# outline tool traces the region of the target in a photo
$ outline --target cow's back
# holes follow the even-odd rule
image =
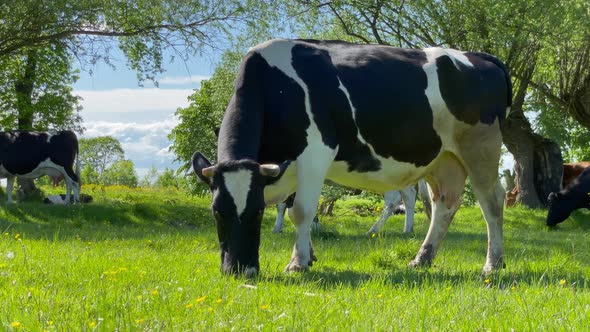
[[[317,126],[322,143],[332,148],[338,147],[337,161],[347,161],[349,171],[366,172],[377,171],[382,167],[380,159],[388,159],[420,166],[428,166],[445,148],[452,149],[453,139],[461,134],[455,131],[462,127],[468,128],[478,123],[491,124],[504,119],[510,99],[505,70],[495,58],[483,53],[468,53],[442,49],[410,50],[378,45],[359,45],[342,42],[277,40],[269,42],[253,49],[250,54],[251,58],[261,54],[264,64],[257,81],[248,83],[263,85],[264,120],[260,160],[277,162],[295,159],[313,137],[309,126]],[[291,61],[283,60],[290,55]]]

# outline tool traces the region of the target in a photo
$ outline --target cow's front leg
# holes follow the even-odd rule
[[[313,261],[317,261],[317,257],[315,256],[311,239],[311,226],[317,210],[317,201],[310,206],[306,206],[302,203],[298,205],[296,197],[294,206],[288,210],[290,219],[293,221],[296,229],[296,242],[294,246],[290,262],[286,267],[284,271],[295,271],[306,270],[313,265]]]
[[[15,179],[15,177],[9,177],[11,176],[7,177],[7,189],[6,187],[7,195],[7,202],[10,204],[14,203],[12,199],[12,193],[14,185]]]
[[[314,146],[309,146],[297,160],[297,193],[294,200],[293,207],[289,209],[289,215],[296,228],[296,242],[294,246],[291,259],[285,270],[288,271],[295,271],[306,270],[317,260],[314,253],[311,241],[311,225],[316,214],[319,199],[327,171],[337,152],[328,147],[319,144]]]

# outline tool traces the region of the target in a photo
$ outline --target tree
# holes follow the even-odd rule
[[[82,183],[87,184],[98,184],[100,183],[100,179],[99,175],[95,170],[92,165],[88,163],[84,167],[81,172]]]
[[[215,131],[220,125],[223,114],[233,92],[234,82],[241,59],[241,52],[228,52],[223,55],[221,64],[216,69],[212,77],[208,80],[201,82],[201,88],[197,90],[188,98],[190,102],[189,106],[185,108],[180,108],[175,112],[181,122],[171,131],[168,137],[172,142],[171,149],[176,155],[176,159],[184,163],[179,170],[186,173],[190,168],[190,161],[194,151],[200,151],[213,160],[216,160],[216,151],[217,141]],[[196,179],[192,179],[193,189],[197,186]]]
[[[165,170],[158,177],[154,184],[155,187],[166,188],[179,188],[179,184],[176,176],[174,170],[167,168],[165,168]]]
[[[115,138],[111,136],[101,136],[103,137],[86,138],[82,138],[79,140],[80,160],[82,169],[86,169],[89,165],[92,168],[93,172],[97,174],[97,178],[100,179],[105,175],[106,170],[119,161],[124,159],[124,151],[119,141]]]
[[[263,1],[221,0],[206,1],[200,0],[178,1],[169,0],[159,1],[142,0],[132,1],[104,0],[48,1],[24,0],[22,1],[7,1],[0,4],[0,58],[8,57],[24,49],[42,47],[50,45],[60,45],[81,61],[92,64],[102,60],[110,64],[110,50],[114,45],[109,41],[116,37],[119,47],[126,56],[130,67],[137,70],[139,80],[152,79],[163,70],[163,50],[168,48],[182,58],[201,52],[206,46],[215,47],[226,33],[226,24],[233,24],[235,28],[251,23],[255,23],[259,9],[267,3]]]
[[[121,185],[131,187],[136,187],[138,183],[137,175],[132,161],[123,159],[124,160],[118,160],[115,162],[107,169],[102,177],[102,184],[109,185]]]

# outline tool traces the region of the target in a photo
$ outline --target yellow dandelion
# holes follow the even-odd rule
[[[516,290],[516,286],[512,286],[511,289],[511,290],[515,291],[513,290]]]
[[[142,298],[142,295],[137,295],[136,298],[138,300],[142,300],[143,296]]]
[[[151,295],[155,295],[153,296],[158,295],[158,291],[156,290],[152,290],[151,293]]]
[[[96,322],[92,321],[88,323],[89,328],[91,328],[91,329],[95,327],[97,324]]]
[[[46,323],[49,325],[53,325],[55,323],[51,320],[50,320]]]
[[[138,319],[134,322],[136,322],[136,324],[142,324],[144,321],[144,319]]]
[[[215,310],[211,307],[208,307],[208,311],[211,312]]]
[[[18,329],[22,327],[22,324],[20,322],[16,321],[15,321],[11,323],[11,327],[15,329]]]
[[[491,279],[489,278],[487,278],[483,281],[487,284],[491,283]]]
[[[266,310],[270,307],[266,304],[265,304],[261,306],[261,307],[262,310]]]
[[[217,305],[218,304],[221,304],[223,301],[224,300],[220,298],[216,300]]]
[[[378,235],[376,233],[372,233],[371,236],[373,238],[374,238]]]
[[[563,286],[564,284],[565,286],[566,280],[565,279],[561,279],[559,282],[559,285]]]
[[[383,297],[383,296],[380,292],[378,295],[377,293],[377,298],[379,298],[379,299]]]
[[[189,309],[193,307],[193,303],[189,303],[184,307],[187,309]]]
[[[20,233],[16,233],[14,237],[15,240],[19,240],[21,237]]]
[[[196,300],[197,303],[200,303],[206,300],[206,296],[202,296],[197,299]]]

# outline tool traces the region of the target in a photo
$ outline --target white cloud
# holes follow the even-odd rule
[[[160,80],[159,79],[159,84],[164,85],[188,85],[194,83],[196,83],[200,88],[200,85],[203,80],[207,80],[211,78],[211,76],[196,75],[194,76],[183,76],[169,77],[165,77]]]
[[[179,122],[172,114],[164,120],[160,121],[147,123],[127,122],[89,121],[85,123],[86,130],[83,137],[112,136],[119,140],[125,152],[126,158],[132,160],[136,168],[144,168],[149,169],[152,165],[161,170],[166,167],[175,168],[179,165],[174,163],[175,154],[167,150],[171,144],[167,137],[170,132]]]
[[[143,89],[124,89],[102,90],[77,90],[73,93],[83,98],[81,103],[83,107],[82,115],[87,112],[93,113],[110,112],[135,112],[158,111],[172,112],[179,107],[188,107],[188,102],[187,97],[193,93],[194,89],[168,89],[147,88]]]

